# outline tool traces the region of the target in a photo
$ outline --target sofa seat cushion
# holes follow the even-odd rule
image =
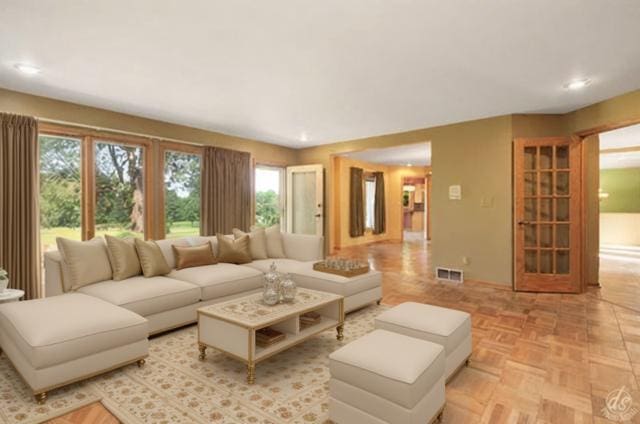
[[[374,288],[380,287],[382,283],[382,275],[379,271],[372,270],[365,274],[349,278],[334,274],[317,271],[313,269],[313,264],[317,261],[303,262],[296,270],[292,271],[294,280],[300,287],[337,294],[347,297]]]
[[[85,294],[93,296],[142,315],[147,316],[197,303],[200,299],[200,288],[194,285],[174,279],[161,276],[147,278],[139,276],[120,281],[109,280],[83,287],[79,291]]]
[[[332,379],[337,379],[410,409],[414,407],[443,377],[445,369],[445,355],[443,347],[437,344],[382,330],[376,330],[344,346],[330,355],[330,371]]]
[[[270,267],[272,263],[275,263],[278,271],[285,273],[293,273],[302,266],[306,263],[291,259],[271,259],[255,260],[250,263],[243,265],[245,266],[253,268],[259,271],[264,274],[264,273],[268,272]]]
[[[224,263],[172,271],[168,276],[174,279],[183,281],[197,286],[202,290],[201,299],[206,301],[256,289],[261,288],[263,283],[263,274],[259,271],[246,266]]]
[[[406,335],[423,339],[440,344],[444,347],[448,356],[471,335],[471,315],[465,312],[431,305],[412,302],[405,302],[386,311],[376,317],[375,322],[376,327]]]
[[[0,305],[0,329],[15,345],[29,363],[37,370],[91,355],[103,351],[137,342],[146,339],[148,334],[147,320],[137,314],[94,297],[78,293],[71,293],[53,297],[21,302],[8,303]]]

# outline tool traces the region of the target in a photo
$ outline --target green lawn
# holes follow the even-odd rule
[[[45,228],[41,229],[41,243],[43,247],[43,251],[56,250],[56,237],[61,237],[79,240],[81,239],[81,232],[80,228],[75,228],[56,227],[52,228]],[[191,222],[175,222],[170,227],[166,235],[167,238],[176,238],[199,235],[199,224],[197,221],[194,226]],[[121,227],[112,227],[108,229],[104,228],[96,230],[96,237],[101,237],[107,234],[117,237],[141,237],[141,234],[132,232]]]

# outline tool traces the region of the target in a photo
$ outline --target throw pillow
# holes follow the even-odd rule
[[[148,278],[168,274],[171,270],[165,259],[159,246],[153,241],[149,241],[147,242],[139,239],[135,239],[135,245],[143,272],[144,277]]]
[[[205,243],[197,246],[187,246],[189,247],[173,245],[172,247],[175,257],[176,269],[179,270],[185,268],[217,264],[210,242]]]
[[[219,254],[218,259],[220,262],[236,264],[244,264],[252,262],[249,246],[249,235],[245,235],[235,240],[230,240],[221,234],[217,234]]]
[[[109,259],[106,245],[102,238],[97,238],[87,241],[79,241],[58,237],[56,243],[63,262],[63,287],[64,291],[72,291],[84,286],[94,283],[111,279],[113,275],[111,266]]]
[[[236,240],[237,239],[248,234],[250,239],[249,244],[251,256],[253,260],[268,259],[267,248],[267,243],[266,234],[264,228],[253,228],[251,233],[247,233],[235,228],[232,230]]]
[[[109,235],[105,235],[107,250],[113,273],[113,280],[120,281],[135,276],[140,275],[142,271],[139,259],[136,251],[134,238],[120,239]]]
[[[283,240],[279,225],[275,225],[265,229],[266,238],[267,240],[267,253],[269,258],[286,258],[284,247]]]

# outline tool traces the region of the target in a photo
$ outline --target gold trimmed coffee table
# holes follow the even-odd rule
[[[199,360],[205,360],[207,346],[216,349],[247,364],[247,384],[255,384],[255,367],[257,363],[329,329],[336,328],[338,341],[343,341],[344,313],[344,296],[302,288],[298,288],[296,297],[293,303],[285,303],[269,306],[262,301],[262,293],[255,293],[198,309],[198,334]],[[270,327],[285,334],[285,339],[266,347],[256,346],[256,331],[266,327]],[[319,313],[321,317],[320,322],[301,329],[299,316],[312,311]]]

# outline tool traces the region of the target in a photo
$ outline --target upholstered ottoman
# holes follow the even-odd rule
[[[445,402],[444,374],[445,364],[445,356],[443,347],[437,344],[382,330],[376,330],[330,354],[329,411],[330,419],[339,424],[383,424],[425,424],[436,420],[441,415]]]
[[[345,297],[345,312],[349,312],[368,305],[375,302],[379,302],[382,297],[382,275],[379,271],[371,270],[367,273],[353,277],[344,277],[339,275],[313,270],[314,261],[301,264],[290,271],[289,270],[298,286],[309,289],[328,292],[341,295]]]
[[[144,358],[148,355],[147,320],[137,314],[93,297],[77,293],[72,293],[41,299],[0,305],[0,346],[19,373],[32,390],[38,402],[44,402],[48,391],[134,362],[141,366],[144,362]]]
[[[375,327],[386,330],[429,341],[442,345],[446,353],[446,376],[447,382],[463,365],[467,364],[472,351],[471,322],[470,315],[466,312],[430,305],[412,302],[406,302],[390,309],[377,316],[375,320]]]

